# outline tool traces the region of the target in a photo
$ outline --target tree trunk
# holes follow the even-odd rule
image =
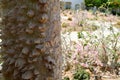
[[[2,32],[2,43],[1,52],[3,55],[3,60],[4,60],[2,72],[5,79],[6,80],[61,80],[61,60],[62,62],[61,53],[60,33],[60,9],[59,0],[1,0],[3,11],[3,19],[2,23],[3,27]]]

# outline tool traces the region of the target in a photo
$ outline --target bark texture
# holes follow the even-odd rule
[[[3,11],[3,19],[2,26],[3,24],[2,35],[2,43],[3,43],[1,48],[2,50],[1,52],[3,56],[3,60],[4,60],[2,72],[4,76],[5,80],[61,80],[61,64],[62,60],[61,56],[60,29],[60,9],[59,0],[1,0]]]

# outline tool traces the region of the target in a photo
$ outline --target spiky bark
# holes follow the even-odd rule
[[[2,51],[4,63],[3,64],[3,68],[2,72],[5,78],[5,80],[61,80],[61,55],[60,36],[60,12],[59,8],[60,8],[59,4],[59,0],[1,0],[2,4],[3,12],[3,18],[2,41]]]

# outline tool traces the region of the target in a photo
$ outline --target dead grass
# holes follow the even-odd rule
[[[120,21],[118,21],[116,25],[115,23],[115,27],[120,28]]]

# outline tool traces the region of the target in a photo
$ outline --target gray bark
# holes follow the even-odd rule
[[[2,32],[2,45],[1,49],[2,49],[1,53],[3,56],[3,62],[4,60],[2,72],[4,76],[5,80],[61,80],[61,64],[62,60],[61,51],[60,30],[60,7],[59,0],[1,0],[2,3],[3,13],[2,17],[3,21],[2,23],[3,27]]]

